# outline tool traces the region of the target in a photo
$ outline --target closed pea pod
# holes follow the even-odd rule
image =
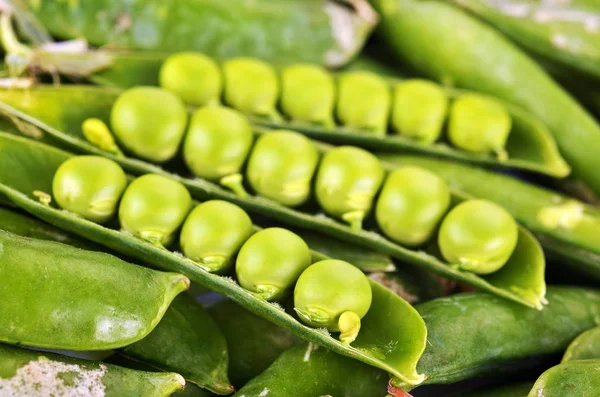
[[[222,67],[225,83],[224,97],[227,104],[245,113],[271,118],[280,118],[276,110],[276,105],[279,94],[279,84],[276,73],[272,66],[258,59],[243,57],[239,57],[227,61],[223,63]]]
[[[316,263],[307,268],[298,279],[294,291],[294,309],[303,322],[313,327],[323,327],[334,332],[340,332],[340,341],[345,344],[351,344],[356,338],[360,329],[360,321],[367,313],[371,305],[372,297],[371,287],[367,277],[357,268],[347,262],[336,260],[325,260]]]
[[[297,206],[302,204],[308,199],[311,189],[311,181],[317,167],[319,159],[318,151],[313,142],[301,134],[295,132],[282,130],[267,133],[259,138],[249,158],[247,169],[247,176],[249,184],[258,194],[288,206]]]
[[[180,244],[184,255],[197,263],[208,271],[217,272],[227,269],[231,263],[233,257],[244,243],[252,234],[252,222],[248,214],[236,205],[222,200],[212,200],[200,204],[191,211],[183,225],[180,236]]]
[[[446,183],[436,175],[424,169],[417,167],[402,167],[390,173],[387,178],[376,204],[376,217],[377,223],[385,235],[401,244],[409,246],[417,246],[426,242],[430,239],[449,207],[451,199],[450,191]]]
[[[319,203],[324,210],[331,215],[342,219],[351,224],[353,228],[359,230],[362,226],[362,221],[370,210],[374,199],[384,178],[384,170],[379,160],[369,152],[359,148],[348,146],[344,146],[333,149],[326,154],[320,164],[316,179],[316,196]]]
[[[166,246],[172,241],[176,230],[180,227],[190,210],[191,206],[191,197],[189,192],[181,183],[157,174],[146,174],[133,181],[125,191],[119,209],[119,220],[123,229],[137,237],[159,246]]]
[[[221,74],[218,66],[214,60],[204,54],[191,52],[183,52],[169,56],[161,66],[159,74],[159,78],[160,86],[181,98],[185,103],[196,106],[204,106],[218,103],[220,98],[223,87]]]
[[[112,129],[119,142],[130,152],[144,159],[156,162],[164,162],[175,156],[184,134],[187,121],[187,116],[184,104],[179,98],[170,92],[156,87],[149,87],[141,86],[124,91],[116,100],[112,107],[110,119]]]
[[[587,360],[581,360],[569,361],[550,368],[539,377],[529,393],[527,397],[592,397],[597,396],[600,389],[600,359],[589,359]]]
[[[448,131],[448,136],[452,144],[467,151],[479,153],[487,153],[492,152],[496,154],[500,160],[505,160],[508,155],[505,149],[506,143],[511,129],[512,121],[510,115],[504,107],[493,99],[482,95],[474,94],[465,94],[457,98],[451,106]]]
[[[241,248],[236,263],[236,272],[238,280],[241,286],[266,300],[276,300],[282,298],[304,270],[311,264],[311,254],[308,246],[299,236],[285,229],[279,228],[269,228],[258,232],[250,238]]]
[[[433,82],[419,79],[413,79],[398,83],[394,89],[394,93],[391,122],[393,128],[401,135],[415,140],[424,144],[429,144],[435,142],[441,134],[446,115],[448,108],[448,99],[442,88]]]
[[[113,161],[99,156],[78,156],[70,159],[61,164],[54,176],[52,186],[53,196],[60,207],[94,222],[103,223],[109,220],[114,216],[119,201],[127,185],[127,178],[121,167]]]
[[[334,125],[333,117],[335,102],[335,86],[333,78],[329,72],[318,65],[302,64],[289,66],[281,71],[281,107],[284,114],[294,120],[302,121],[330,127]]]
[[[509,259],[516,246],[518,238],[518,227],[514,219],[505,209],[494,203],[486,200],[468,200],[455,206],[443,220],[440,229],[438,239],[439,247],[443,256],[449,263],[457,265],[459,268],[479,274],[488,274],[499,270]]]
[[[338,118],[344,126],[373,134],[379,136],[384,136],[386,132],[391,104],[391,95],[388,83],[382,78],[374,73],[363,71],[356,71],[352,72],[347,72],[340,76],[338,82],[338,99],[336,113]]]
[[[183,157],[186,164],[196,176],[212,180],[216,180],[234,174],[239,173],[247,157],[253,142],[253,134],[247,119],[239,112],[230,108],[214,106],[199,109],[193,114],[183,146]]]

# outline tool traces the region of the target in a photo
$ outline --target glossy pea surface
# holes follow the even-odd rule
[[[122,228],[135,236],[156,244],[167,245],[172,241],[175,232],[182,224],[190,210],[192,201],[189,191],[180,183],[161,175],[153,174],[146,174],[134,180],[125,191],[119,207],[119,218]]]
[[[210,200],[195,207],[187,217],[182,227],[180,238],[180,244],[184,255],[211,271],[220,271],[226,269],[232,263],[232,257],[238,252],[242,245],[252,234],[252,221],[246,212],[236,205],[222,200]]]
[[[62,163],[54,175],[52,186],[53,196],[59,206],[64,209],[79,215],[93,222],[103,223],[109,220],[115,215],[119,201],[127,185],[127,178],[121,167],[114,161],[98,156],[75,156]]]
[[[168,57],[160,68],[159,77],[160,86],[176,95],[188,104],[196,106],[203,106],[218,103],[223,87],[221,73],[218,66],[214,60],[203,54],[192,52],[184,52],[174,54]]]
[[[494,203],[486,200],[468,200],[455,206],[443,220],[440,229],[438,239],[439,247],[443,256],[449,263],[458,265],[462,269],[479,274],[488,274],[499,270],[509,259],[516,246],[518,238],[518,227],[513,217],[505,209]]]
[[[227,104],[245,113],[268,117],[273,117],[277,115],[276,106],[279,95],[279,82],[275,71],[272,66],[258,59],[243,57],[229,60],[223,63],[222,67],[225,83],[224,97]]]
[[[338,84],[338,96],[336,112],[338,118],[344,126],[354,129],[361,130],[379,136],[384,136],[386,132],[391,104],[391,94],[389,86],[385,80],[379,76],[373,73],[365,71],[354,71],[345,73],[339,77]]]
[[[337,260],[324,260],[316,263],[307,268],[298,279],[294,291],[294,307],[300,318],[305,323],[313,327],[323,327],[335,332],[339,331],[338,320],[341,314],[348,311],[356,313],[361,319],[368,312],[372,299],[372,292],[368,279],[361,270],[346,262]]]
[[[281,83],[282,87],[281,98],[281,107],[284,114],[294,120],[303,121],[326,126],[334,126],[333,117],[335,102],[335,86],[333,78],[327,70],[318,65],[304,64],[300,64],[287,67],[281,73]]]
[[[281,130],[264,134],[258,139],[249,159],[247,169],[247,179],[254,191],[260,195],[288,206],[297,206],[303,203],[308,199],[311,189],[311,181],[317,167],[319,159],[318,151],[314,143],[303,135],[295,132]]]
[[[448,136],[452,144],[459,148],[472,152],[481,153],[495,152],[501,156],[505,155],[504,149],[511,129],[512,121],[510,115],[502,105],[493,99],[477,94],[467,94],[461,96],[454,101],[451,107],[448,131]]]
[[[422,168],[409,166],[397,169],[388,175],[376,204],[375,214],[378,225],[386,236],[401,244],[409,246],[417,246],[429,241],[449,207],[451,199],[450,191],[446,183],[438,176]]]
[[[424,144],[429,144],[435,142],[441,134],[448,108],[448,99],[442,88],[438,85],[428,80],[413,79],[398,83],[394,89],[391,123],[393,128],[401,135],[415,140]]]
[[[196,176],[212,180],[217,180],[228,175],[239,173],[250,151],[253,141],[253,133],[247,120],[239,111],[225,107],[213,106],[199,109],[193,114],[183,146],[183,155],[185,163]]]
[[[267,300],[276,300],[282,297],[296,281],[300,275],[311,263],[311,254],[309,248],[302,238],[294,233],[282,228],[268,228],[254,234],[242,247],[236,261],[236,272],[238,281],[242,287],[257,294]]]
[[[172,158],[176,153],[183,138],[187,121],[187,116],[184,103],[174,94],[161,88],[141,86],[124,91],[116,100],[111,110],[110,121],[113,132],[121,145],[130,152],[141,158],[155,162],[164,162]]]
[[[342,146],[329,151],[322,159],[316,178],[316,196],[319,203],[326,212],[336,217],[342,217],[346,214],[353,212],[360,212],[363,216],[370,211],[375,196],[384,178],[384,170],[379,160],[369,152],[359,148],[348,146]]]

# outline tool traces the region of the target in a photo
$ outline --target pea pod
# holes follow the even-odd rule
[[[280,307],[268,303],[252,294],[225,277],[208,273],[188,259],[122,232],[86,220],[37,201],[31,192],[37,190],[47,191],[55,171],[61,163],[72,157],[69,153],[31,140],[0,132],[0,193],[28,212],[61,228],[108,247],[128,256],[157,267],[181,272],[200,285],[227,296],[247,309],[286,329],[305,340],[325,346],[336,353],[349,356],[385,370],[410,384],[418,384],[424,377],[415,371],[416,364],[425,346],[426,330],[422,320],[410,305],[388,290],[374,283],[370,284],[373,291],[373,306],[378,310],[372,310],[363,318],[361,331],[351,347],[344,346],[329,334],[303,325]],[[15,167],[13,160],[18,159],[19,167]],[[390,312],[396,313],[393,317],[388,316]],[[373,346],[381,346],[373,350]]]
[[[381,14],[380,32],[395,54],[421,73],[444,83],[478,91],[514,104],[533,114],[550,129],[562,154],[573,170],[573,177],[583,182],[598,195],[600,191],[600,174],[594,171],[600,168],[600,157],[596,155],[600,150],[600,127],[590,115],[538,65],[503,35],[459,9],[444,2],[425,2],[413,0],[377,0],[371,3]],[[444,21],[444,23],[432,23],[432,21]]]
[[[176,174],[175,178],[183,183],[195,197],[201,200],[212,199],[226,200],[238,205],[250,213],[264,215],[287,225],[318,231],[339,239],[390,255],[403,262],[408,262],[435,272],[444,277],[467,283],[490,292],[532,307],[542,308],[545,285],[543,276],[545,264],[540,246],[526,230],[520,229],[517,248],[507,265],[500,271],[484,278],[451,267],[432,252],[426,253],[408,249],[392,242],[375,233],[359,229],[362,213],[371,203],[359,194],[360,211],[350,211],[348,220],[354,224],[354,229],[323,215],[288,208],[269,199],[241,194],[234,194],[200,178],[186,178]],[[11,100],[18,99],[23,101],[13,105],[26,108],[26,114],[0,102],[0,107],[7,110],[16,117],[34,125],[41,131],[47,132],[53,139],[79,152],[99,154],[117,161],[126,171],[136,174],[156,173],[173,178],[173,174],[151,164],[126,157],[119,157],[101,150],[84,140],[79,130],[80,123],[89,117],[105,118],[118,91],[88,87],[64,88],[57,89],[68,94],[64,96],[56,95],[56,91],[39,90],[45,95],[32,95],[31,90],[25,98],[22,92],[17,91],[10,95]],[[59,98],[68,98],[73,102],[77,97],[89,99],[77,101],[83,105],[66,113],[61,106]],[[347,204],[355,204],[356,200],[337,204],[332,201],[333,209],[348,208]],[[455,191],[452,199],[457,202],[464,199],[464,195]],[[327,153],[331,148],[319,144],[320,151]],[[370,184],[367,195],[374,195],[374,187]],[[96,101],[89,101],[92,93],[100,98]],[[334,197],[325,188],[326,198]],[[255,131],[268,134],[269,130]],[[33,185],[29,191],[39,189]]]
[[[61,395],[100,395],[108,397],[117,397],[125,395],[135,397],[166,397],[179,390],[183,390],[185,383],[184,378],[175,373],[157,373],[132,370],[109,364],[86,360],[77,359],[56,354],[27,350],[0,344],[0,394],[9,396],[16,395],[38,396]]]
[[[175,296],[189,287],[189,280],[179,274],[158,272],[133,265],[107,254],[79,249],[55,242],[24,238],[4,231],[0,231],[3,265],[0,269],[4,282],[0,291],[2,312],[0,339],[4,342],[44,348],[76,350],[107,350],[124,346],[140,340],[150,333],[158,323]],[[65,321],[69,322],[69,326],[65,327]]]
[[[600,327],[596,327],[582,333],[573,340],[565,352],[562,359],[563,363],[568,361],[577,360],[600,359]]]
[[[564,396],[581,397],[592,396],[600,390],[600,360],[590,360],[570,361],[556,366],[543,373],[538,379],[529,393],[527,397],[536,397],[540,396],[549,397],[560,397]]]

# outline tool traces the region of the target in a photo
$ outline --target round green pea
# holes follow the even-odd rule
[[[516,247],[519,233],[517,224],[512,216],[502,207],[492,202],[484,200],[469,200],[459,204],[451,210],[442,222],[438,237],[438,242],[442,255],[450,264],[455,265],[464,270],[479,274],[488,274],[499,270],[509,259]]]
[[[239,57],[227,61],[222,65],[225,83],[225,102],[229,105],[245,113],[267,117],[277,117],[276,105],[279,97],[279,82],[274,68],[269,64],[257,59],[244,57]]]
[[[350,340],[341,335],[341,339],[350,343],[356,336],[360,327],[360,320],[368,313],[372,300],[372,292],[370,282],[361,270],[346,262],[338,260],[324,260],[316,263],[307,268],[298,279],[294,291],[294,309],[302,322],[313,327],[326,328],[330,331],[336,332],[341,330],[343,335],[345,333],[342,315],[349,312],[354,314],[358,322],[350,333]]]
[[[360,228],[364,218],[371,208],[374,199],[383,181],[385,175],[384,170],[379,160],[372,154],[364,149],[348,146],[342,146],[329,151],[322,159],[316,178],[316,197],[321,207],[329,214],[335,217],[341,218],[352,224],[356,228]]]
[[[412,247],[421,245],[429,240],[433,235],[439,223],[446,213],[450,205],[451,197],[450,191],[447,185],[441,178],[427,170],[418,167],[406,166],[398,169],[389,174],[385,182],[376,204],[375,216],[379,227],[387,237],[401,244]]]
[[[76,156],[62,163],[57,170],[53,179],[52,190],[54,198],[60,207],[94,222],[103,223],[111,219],[115,214],[120,199],[127,185],[127,178],[121,167],[115,162],[100,156]]]
[[[300,275],[311,263],[311,254],[309,248],[302,238],[294,233],[282,228],[269,228],[258,232],[248,239],[241,249],[236,261],[236,273],[239,284],[244,288],[255,293],[268,301],[281,299],[296,281]]]
[[[119,207],[119,218],[122,229],[142,239],[161,246],[166,246],[174,239],[174,234],[184,221],[191,208],[192,200],[189,192],[182,184],[167,177],[155,174],[146,174],[134,180],[125,191]]]
[[[228,268],[231,263],[233,257],[248,238],[252,235],[253,229],[252,221],[246,212],[236,205],[225,201],[217,200],[212,200],[200,204],[193,209],[183,224],[180,236],[180,244],[184,255],[196,262],[211,272],[221,272]]]
[[[221,74],[218,66],[215,61],[203,54],[192,52],[180,52],[172,55],[168,57],[160,68],[159,77],[159,82],[160,86],[176,95],[186,103],[197,106],[204,106],[218,103],[220,98],[223,86]]]
[[[400,135],[405,136],[423,144],[430,144],[436,141],[441,134],[448,109],[448,98],[442,88],[433,82],[426,80],[416,79],[412,79],[398,83],[394,90],[394,97],[391,122],[393,127]]]
[[[321,66],[308,64],[299,64],[286,67],[281,73],[281,84],[282,88],[281,99],[281,106],[283,113],[293,120],[303,121],[321,125],[330,126],[334,126],[333,117],[335,102],[335,86],[333,78],[329,72]]]
[[[385,136],[387,128],[391,105],[391,95],[390,88],[386,81],[375,73],[364,71],[355,71],[351,72],[347,72],[340,76],[338,83],[338,100],[336,112],[338,118],[344,126],[373,134],[377,136]]]
[[[138,157],[155,162],[164,162],[172,158],[176,153],[184,135],[187,121],[187,115],[185,106],[179,98],[170,92],[160,88],[141,86],[124,91],[116,100],[112,108],[110,118],[111,126],[114,134],[124,148]]]
[[[239,173],[250,151],[253,141],[253,133],[248,121],[239,111],[229,108],[217,106],[200,108],[193,114],[183,146],[183,155],[185,163],[196,176],[212,180],[217,180],[228,175]]]
[[[496,153],[501,160],[507,157],[505,147],[512,125],[512,119],[505,107],[494,99],[478,94],[465,94],[456,99],[451,106],[448,133],[449,140],[455,146],[464,150],[477,153]]]
[[[313,142],[301,134],[294,132],[281,130],[266,133],[259,138],[249,158],[247,169],[247,179],[254,191],[260,195],[288,206],[297,206],[303,203],[308,199],[311,189],[311,181],[318,164],[319,156],[317,149]]]

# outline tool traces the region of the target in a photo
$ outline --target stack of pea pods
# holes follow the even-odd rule
[[[68,2],[10,1],[0,7],[0,33],[6,73],[0,84],[0,396],[69,396],[404,397],[503,396],[520,397],[600,397],[600,120],[600,42],[596,30],[600,7],[594,0],[563,2],[498,0],[236,0],[226,3],[210,0],[114,2],[107,0]]]

